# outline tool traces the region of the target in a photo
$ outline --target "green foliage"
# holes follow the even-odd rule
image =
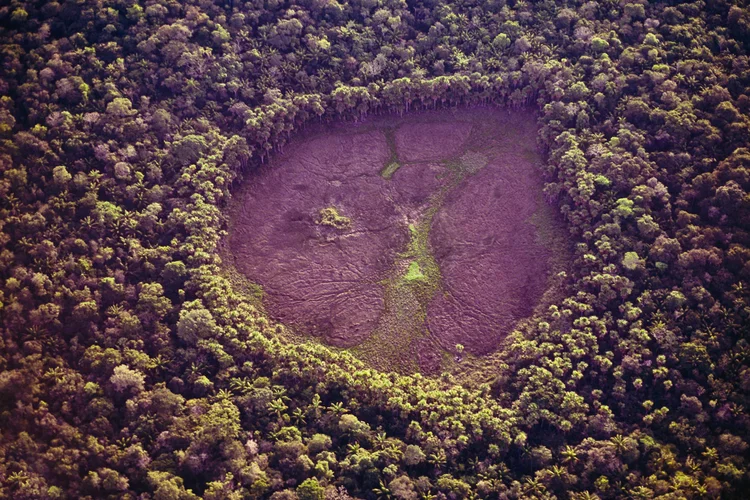
[[[308,478],[299,485],[296,490],[299,500],[323,500],[325,495],[325,490],[315,478]]]
[[[337,229],[345,229],[351,226],[351,218],[341,215],[336,207],[327,207],[320,210],[318,219],[316,223],[326,226],[333,227]]]
[[[180,164],[187,165],[195,163],[206,150],[208,146],[206,139],[203,136],[195,134],[189,134],[175,143],[173,149],[175,157]]]
[[[390,128],[386,130],[386,140],[390,152],[390,156],[380,173],[383,178],[387,180],[390,180],[398,169],[402,167],[398,157],[395,140],[395,131]]]
[[[626,252],[622,262],[623,267],[628,270],[633,271],[643,267],[643,261],[636,252]]]
[[[418,262],[412,261],[409,265],[407,272],[403,278],[408,282],[419,280],[423,280],[426,278],[421,270]]]
[[[102,5],[84,2],[15,2],[0,11],[3,21],[0,115],[0,267],[0,498],[200,498],[401,498],[734,498],[748,490],[748,335],[750,108],[748,62],[750,15],[738,2],[486,2],[481,6],[458,2],[140,2]],[[224,232],[224,209],[239,175],[257,167],[307,123],[449,106],[489,104],[537,111],[548,197],[565,221],[574,255],[553,306],[520,325],[475,372],[434,378],[383,373],[321,345],[281,341],[276,324],[222,275],[217,249]],[[394,310],[408,311],[396,298],[427,304],[440,275],[427,245],[430,223],[415,224],[409,249],[389,286]],[[396,353],[401,339],[422,331],[410,327],[405,313],[387,338]],[[470,176],[487,159],[458,158],[453,173]],[[391,178],[400,164],[395,156],[383,165],[382,177]]]
[[[129,99],[122,97],[117,97],[107,104],[106,113],[116,118],[125,118],[133,115],[138,112],[132,109],[132,103]]]
[[[593,37],[591,40],[592,49],[598,53],[606,52],[610,47],[609,42],[605,39],[598,37]]]
[[[180,338],[188,343],[194,344],[200,339],[207,338],[214,334],[217,329],[216,323],[211,313],[201,305],[199,301],[195,301],[191,304],[186,304],[180,313],[180,317],[177,323],[177,333]]]
[[[508,48],[511,44],[511,40],[508,35],[504,33],[499,33],[492,41],[492,45],[497,49],[503,50]]]
[[[120,365],[114,368],[114,372],[110,380],[116,391],[119,392],[133,391],[138,392],[142,391],[144,387],[145,378],[143,374],[137,371],[131,369],[126,365]]]
[[[72,175],[68,171],[65,166],[60,165],[53,169],[53,178],[56,183],[63,186],[69,182],[72,178]]]
[[[380,173],[383,178],[389,181],[395,173],[401,166],[397,161],[392,161],[387,163]]]

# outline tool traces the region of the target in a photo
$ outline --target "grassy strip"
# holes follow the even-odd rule
[[[395,140],[395,130],[392,128],[386,128],[384,131],[387,144],[390,152],[390,156],[388,160],[387,159],[384,166],[380,173],[380,174],[385,180],[390,180],[395,173],[401,166],[401,164],[398,157]]]
[[[351,349],[352,353],[374,366],[387,371],[414,372],[419,369],[412,344],[417,339],[428,335],[426,324],[427,308],[433,296],[440,288],[441,277],[439,267],[430,250],[428,242],[430,226],[436,208],[431,206],[428,214],[419,223],[410,225],[410,241],[406,251],[398,256],[389,277],[382,282],[384,289],[384,310],[375,331],[361,344]]]
[[[406,250],[397,257],[389,277],[382,282],[384,289],[384,310],[375,331],[362,343],[350,349],[352,353],[378,369],[406,373],[419,371],[414,345],[416,340],[429,336],[426,323],[428,307],[433,298],[442,288],[442,278],[439,266],[431,250],[429,238],[434,216],[442,206],[448,193],[459,185],[466,177],[475,173],[488,164],[488,157],[483,153],[468,151],[459,157],[444,162],[449,180],[444,187],[433,196],[421,220],[409,225],[410,240]],[[444,368],[454,364],[453,354],[443,351],[442,355]]]

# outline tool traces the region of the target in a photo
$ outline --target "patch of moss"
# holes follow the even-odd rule
[[[409,266],[407,273],[404,275],[404,279],[408,282],[419,280],[423,280],[427,277],[423,274],[417,261],[412,261]]]
[[[475,151],[467,151],[458,157],[445,161],[444,164],[453,174],[453,179],[447,190],[453,189],[465,178],[476,173],[489,164],[489,158],[487,154]]]
[[[385,137],[389,149],[390,155],[383,168],[380,172],[380,174],[385,180],[390,180],[395,173],[401,166],[398,157],[395,140],[395,131],[392,127],[385,130]]]
[[[223,251],[222,263],[220,275],[228,280],[232,285],[233,289],[246,297],[251,305],[262,311],[264,310],[263,303],[265,296],[265,291],[261,285],[248,279],[244,274],[239,271],[234,263],[232,258],[227,251]]]
[[[341,215],[335,207],[327,207],[320,210],[319,215],[319,219],[315,222],[318,224],[333,227],[337,229],[345,229],[351,226],[351,218]]]
[[[380,174],[385,180],[390,180],[394,174],[401,166],[397,161],[392,161],[389,163],[387,163],[385,167],[381,170]]]
[[[483,153],[474,151],[468,151],[459,158],[460,171],[465,176],[474,174],[489,164],[489,159],[487,155]]]

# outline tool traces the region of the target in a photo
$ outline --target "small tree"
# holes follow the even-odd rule
[[[134,370],[123,364],[114,368],[113,374],[110,378],[110,381],[113,385],[116,391],[122,393],[132,389],[139,394],[144,388],[145,376],[138,371]]]
[[[464,345],[459,343],[455,345],[456,357],[456,359],[460,361],[462,358],[463,353],[465,349]]]
[[[319,484],[318,480],[314,478],[308,478],[297,487],[296,491],[300,500],[323,500],[324,498],[325,490],[323,486]]]
[[[186,308],[181,311],[177,326],[177,333],[180,338],[186,342],[192,344],[203,338],[207,338],[214,332],[217,327],[216,323],[211,313],[200,304],[200,301],[193,301],[192,303],[186,304]]]

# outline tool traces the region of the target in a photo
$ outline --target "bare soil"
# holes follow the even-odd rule
[[[542,181],[535,151],[536,126],[533,114],[485,109],[463,109],[372,119],[356,124],[345,123],[315,128],[293,141],[281,155],[248,176],[231,222],[229,244],[237,269],[264,289],[264,305],[271,316],[297,331],[313,335],[334,346],[349,347],[379,368],[436,372],[454,357],[456,344],[462,344],[469,354],[480,355],[494,351],[520,318],[528,317],[547,286],[552,252],[531,219],[540,215]],[[321,223],[321,211],[338,214],[345,223],[334,225]]]
[[[265,307],[278,319],[338,346],[358,345],[373,330],[383,307],[382,280],[391,266],[397,251],[409,240],[406,231],[396,223],[399,216],[393,203],[383,203],[387,190],[378,170],[390,155],[381,132],[375,130],[361,133],[335,133],[303,140],[291,145],[285,153],[252,175],[230,238],[230,243],[238,269],[265,289]],[[339,229],[317,223],[320,210],[332,206],[351,221],[349,228]]]
[[[542,181],[532,162],[535,131],[534,122],[514,118],[505,123],[500,136],[484,151],[488,157],[488,164],[472,175],[466,176],[459,185],[448,193],[442,206],[435,216],[430,234],[430,242],[443,277],[443,293],[437,294],[428,309],[428,328],[444,349],[452,349],[460,343],[472,354],[481,355],[492,351],[518,320],[529,315],[544,291],[547,281],[549,249],[539,243],[536,229],[530,221],[538,208],[534,193],[542,189]]]

